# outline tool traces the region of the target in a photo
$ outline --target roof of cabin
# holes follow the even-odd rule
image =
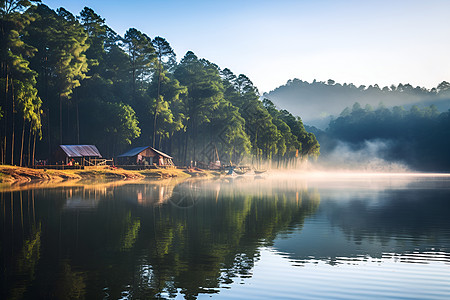
[[[96,147],[95,145],[60,145],[60,148],[65,152],[68,157],[102,157],[99,151]]]
[[[119,157],[132,157],[137,155],[143,151],[147,149],[151,149],[152,150],[158,154],[162,156],[170,159],[174,158],[152,147],[148,146],[143,146],[145,147],[137,147],[130,150],[125,153],[118,156]]]

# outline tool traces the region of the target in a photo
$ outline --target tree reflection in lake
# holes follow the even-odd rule
[[[446,254],[442,257],[442,253],[449,253],[450,245],[450,200],[450,177],[440,175],[435,177],[418,175],[411,177],[391,177],[351,178],[327,181],[326,187],[320,182],[321,205],[314,216],[305,225],[303,230],[294,230],[291,235],[281,235],[274,242],[274,248],[284,253],[297,264],[309,261],[312,257],[332,264],[347,263],[353,259],[372,259],[396,256],[406,261],[411,258],[410,253],[439,252],[439,258],[450,264],[450,254]],[[420,262],[425,263],[437,259],[432,255],[423,254]]]
[[[50,188],[36,186],[30,189],[9,189],[0,193],[1,215],[1,281],[0,298],[17,299],[115,298],[173,298],[180,294],[186,298],[211,295],[249,297],[296,297],[299,290],[306,296],[325,298],[338,294],[345,298],[357,298],[361,295],[376,298],[407,296],[413,298],[442,298],[450,289],[445,279],[450,261],[450,193],[448,176],[343,175],[337,176],[307,174],[302,177],[283,176],[257,180],[252,177],[231,177],[226,179],[176,182],[169,181],[140,183],[66,186]],[[411,289],[420,283],[420,291]]]
[[[2,234],[1,247],[2,265],[1,282],[1,298],[101,298],[120,298],[128,295],[137,298],[148,298],[162,296],[172,297],[179,291],[187,298],[193,298],[200,293],[216,293],[220,286],[231,283],[237,276],[250,276],[261,246],[270,246],[278,233],[302,224],[307,216],[314,214],[321,200],[317,191],[308,191],[301,183],[285,188],[262,181],[247,182],[203,181],[184,182],[176,186],[168,184],[134,184],[119,186],[85,186],[9,191],[1,193],[2,212],[1,217]]]

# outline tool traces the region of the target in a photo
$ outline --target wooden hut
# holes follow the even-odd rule
[[[173,166],[173,157],[170,156],[152,147],[148,146],[143,146],[145,147],[140,147],[134,148],[126,152],[127,153],[122,154],[117,157],[117,165],[140,165],[144,166],[148,165],[149,166],[153,165],[162,166]]]
[[[93,145],[59,145],[58,149],[54,152],[54,162],[57,164],[63,164],[67,165],[76,163],[83,166],[92,159],[98,159],[102,157],[98,149]]]

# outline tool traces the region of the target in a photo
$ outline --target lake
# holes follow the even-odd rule
[[[122,183],[118,182],[50,186],[43,184],[4,187],[0,195],[1,207],[0,274],[1,286],[0,299],[208,299],[448,299],[450,295],[450,179],[448,175],[424,174],[288,173],[200,180]]]

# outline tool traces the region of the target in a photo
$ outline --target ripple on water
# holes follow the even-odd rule
[[[387,252],[380,258],[360,257],[356,259],[341,257],[337,259],[333,265],[323,260],[312,259],[299,261],[290,260],[287,256],[270,248],[266,248],[261,251],[261,258],[255,265],[252,278],[247,278],[242,282],[236,282],[221,290],[214,298],[239,299],[393,299],[448,299],[450,292],[450,269],[448,266],[449,253],[436,251],[409,253],[404,256]]]

